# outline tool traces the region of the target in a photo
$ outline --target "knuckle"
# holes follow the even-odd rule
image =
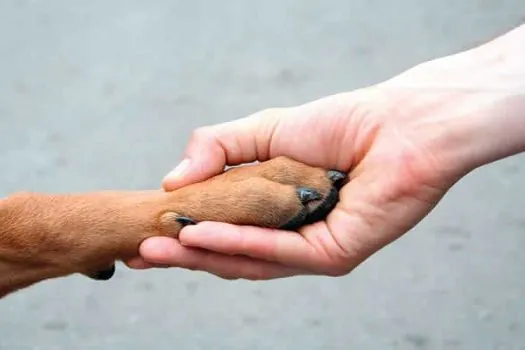
[[[348,275],[351,271],[351,269],[343,268],[336,268],[338,269],[333,269],[329,271],[326,275],[329,277],[342,277]]]
[[[198,142],[198,141],[207,140],[214,137],[214,131],[213,127],[209,126],[202,126],[204,127],[199,127],[192,132],[191,137],[190,136],[191,141]]]
[[[183,264],[185,265],[178,266],[180,267],[190,271],[197,271],[200,270],[196,267],[198,266],[187,264]]]
[[[258,274],[253,273],[249,273],[244,276],[244,279],[251,281],[259,281],[263,280],[262,276]]]
[[[358,256],[343,248],[343,246],[334,240],[333,244],[328,245],[324,244],[320,244],[317,248],[318,259],[316,259],[317,267],[318,272],[324,275],[334,277],[340,277],[348,274],[352,271],[356,264],[356,257]]]
[[[338,261],[328,263],[325,269],[324,274],[330,277],[342,277],[347,275],[353,270],[352,266],[350,266],[346,260],[346,262]]]
[[[244,277],[245,280],[252,281],[261,281],[265,279],[261,277],[261,276],[253,274],[249,274]]]
[[[267,108],[263,109],[259,112],[261,116],[273,116],[279,114],[282,110],[282,108],[276,107],[269,107],[271,108]]]
[[[179,267],[192,271],[199,271],[203,270],[203,263],[197,260],[194,260],[192,259],[187,261],[181,262],[179,265],[178,263]]]
[[[214,274],[218,277],[225,280],[232,281],[238,280],[239,278],[238,276],[223,274]]]
[[[261,110],[255,114],[255,117],[264,120],[271,118],[277,118],[281,117],[284,113],[285,112],[285,108],[281,107],[271,107],[273,108],[268,108]]]
[[[260,281],[269,279],[269,274],[262,268],[258,268],[254,267],[252,268],[247,270],[244,274],[244,279],[252,281]]]

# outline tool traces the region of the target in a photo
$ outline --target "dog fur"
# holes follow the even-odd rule
[[[183,226],[204,221],[218,221],[241,225],[248,225],[293,230],[303,225],[323,219],[338,201],[338,190],[347,176],[337,171],[312,167],[285,157],[279,157],[272,160],[254,165],[233,168],[206,181],[191,185],[172,192],[156,191],[143,191],[129,192],[111,191],[58,195],[38,193],[17,193],[0,201],[0,298],[44,280],[80,273],[94,279],[104,280],[111,278],[114,272],[115,261],[128,259],[138,255],[139,244],[145,239],[154,236],[167,236],[176,237]]]

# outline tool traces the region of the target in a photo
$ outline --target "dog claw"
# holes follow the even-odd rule
[[[320,193],[315,190],[308,188],[297,188],[297,193],[301,202],[304,204],[306,204],[312,201],[321,199],[322,197]]]
[[[184,226],[191,225],[196,225],[196,222],[193,220],[187,217],[179,216],[181,217],[177,217],[176,220],[178,222]]]
[[[332,182],[335,187],[339,189],[340,189],[346,180],[348,176],[344,173],[336,170],[329,170],[327,174],[329,178]]]
[[[116,268],[114,263],[112,266],[107,269],[103,270],[100,270],[89,276],[93,279],[96,280],[108,280],[113,277]]]
[[[324,219],[336,205],[339,199],[339,193],[336,188],[332,188],[327,196],[315,210],[309,214],[303,224],[311,224]]]

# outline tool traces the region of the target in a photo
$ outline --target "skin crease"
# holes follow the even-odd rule
[[[411,229],[426,216],[453,185],[473,169],[525,150],[525,63],[525,24],[515,29],[481,46],[453,55],[423,63],[384,82],[358,90],[330,96],[295,107],[268,109],[239,120],[196,130],[187,147],[185,167],[167,175],[163,182],[164,190],[170,191],[207,178],[222,171],[225,165],[233,165],[285,155],[307,164],[349,172],[351,180],[341,191],[341,200],[326,220],[303,228],[297,233],[212,222],[205,222],[182,229],[178,240],[155,237],[144,241],[140,249],[141,256],[127,262],[130,267],[140,269],[162,265],[206,271],[226,279],[270,279],[304,274],[338,276],[346,275],[367,258]]]

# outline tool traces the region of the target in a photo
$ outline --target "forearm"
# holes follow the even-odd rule
[[[525,151],[525,24],[514,30],[464,55],[467,61],[478,61],[470,73],[474,76],[470,78],[475,82],[473,93],[475,97],[472,101],[472,111],[478,111],[479,114],[470,115],[469,127],[458,127],[458,131],[461,132],[466,146],[466,156],[469,160],[468,165],[473,168]]]
[[[411,124],[412,137],[418,140],[418,144],[426,145],[442,164],[451,168],[457,177],[483,165],[525,151],[525,25],[516,29],[480,47],[454,55],[424,63],[378,86],[383,93],[397,94],[407,96],[401,102],[405,111],[406,123]],[[395,99],[399,107],[400,99]]]

